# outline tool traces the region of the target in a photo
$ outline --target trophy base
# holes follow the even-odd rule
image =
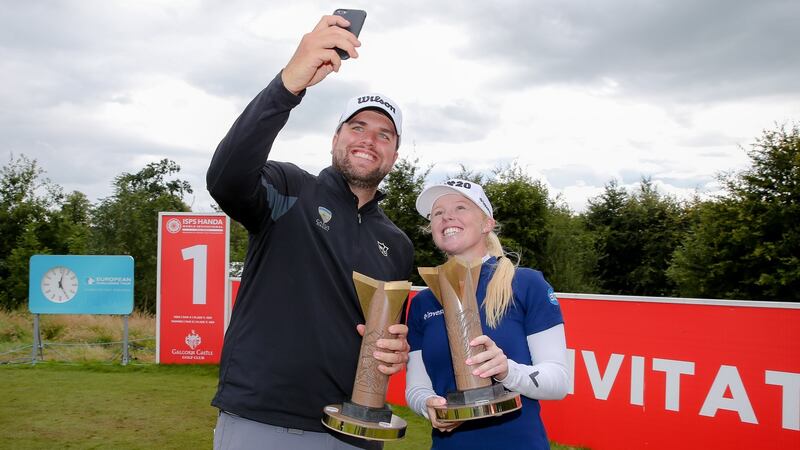
[[[323,411],[324,415],[322,419],[322,424],[326,427],[337,432],[362,439],[382,441],[390,441],[402,439],[405,435],[407,425],[406,421],[395,415],[391,415],[391,422],[370,422],[347,416],[342,413],[342,405],[336,404],[326,406]]]
[[[449,404],[444,407],[435,409],[437,419],[442,422],[451,422],[472,420],[501,415],[520,409],[522,406],[520,394],[513,392],[508,392],[496,398],[487,400],[481,400],[464,404]]]

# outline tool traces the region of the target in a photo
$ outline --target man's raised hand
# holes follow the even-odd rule
[[[287,90],[296,95],[305,89],[318,83],[331,73],[340,69],[342,61],[334,48],[339,48],[347,52],[353,58],[357,58],[358,54],[355,48],[360,46],[360,41],[351,33],[344,29],[351,24],[341,16],[327,15],[322,18],[313,30],[303,36],[294,54],[283,70],[281,75],[283,83]]]

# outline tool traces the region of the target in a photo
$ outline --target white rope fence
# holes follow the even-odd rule
[[[78,348],[107,347],[119,345],[121,347],[125,341],[93,342],[52,342],[42,341],[39,347],[38,351],[41,360],[44,360],[44,349],[53,351],[63,360],[69,360],[69,356],[60,351],[59,348]],[[29,344],[14,348],[10,350],[0,353],[0,364],[8,364],[31,363],[31,353],[33,349],[33,344]],[[155,336],[132,339],[128,339],[129,352],[135,351],[139,353],[155,354],[155,346],[150,347],[142,345],[135,345],[135,343],[150,341],[155,342]],[[113,354],[109,361],[113,362],[121,359],[123,353],[121,349]],[[9,355],[21,354],[24,352],[25,356],[16,357],[12,356],[6,359]]]

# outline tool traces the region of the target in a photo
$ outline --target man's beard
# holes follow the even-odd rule
[[[364,174],[359,173],[352,163],[351,159],[346,156],[340,157],[334,156],[332,163],[333,167],[343,175],[345,179],[351,186],[362,189],[376,189],[383,179],[388,173],[383,171],[378,167]]]

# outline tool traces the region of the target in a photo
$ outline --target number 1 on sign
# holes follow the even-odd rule
[[[192,293],[192,304],[206,304],[206,288],[207,258],[207,245],[196,245],[194,246],[182,249],[182,255],[184,260],[193,260]]]

